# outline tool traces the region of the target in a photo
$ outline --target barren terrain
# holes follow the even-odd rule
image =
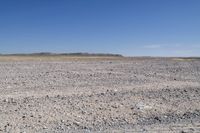
[[[147,58],[99,57],[86,57],[82,58],[74,57],[67,58],[63,56],[62,58],[56,57],[57,58],[24,57],[0,57],[0,132],[18,133],[19,132],[106,132],[149,132],[156,133],[164,132],[179,133],[200,132],[200,59],[163,58]]]

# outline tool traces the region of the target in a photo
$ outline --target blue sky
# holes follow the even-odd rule
[[[21,53],[44,52],[79,52],[102,53],[117,53],[129,56],[200,56],[200,0],[0,0],[0,53]]]

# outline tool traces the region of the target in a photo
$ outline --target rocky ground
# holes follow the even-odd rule
[[[200,60],[196,59],[154,58],[123,58],[112,60],[113,59],[100,60],[79,60],[75,61],[71,60],[59,61],[4,61],[0,62],[0,132],[28,132],[114,132],[147,132],[158,133],[162,132],[181,133],[200,132]]]

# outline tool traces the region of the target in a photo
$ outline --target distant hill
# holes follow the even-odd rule
[[[63,57],[63,55],[68,56],[110,56],[114,57],[112,56],[119,57],[123,57],[122,55],[118,54],[102,53],[80,53],[82,52],[74,53],[55,53],[45,52],[41,52],[39,53],[26,53],[10,54],[0,54],[0,56],[58,56],[62,55]]]

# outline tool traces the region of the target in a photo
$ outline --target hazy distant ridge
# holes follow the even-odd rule
[[[113,56],[122,57],[122,55],[118,54],[103,53],[84,53],[80,52],[76,53],[57,53],[45,52],[41,52],[39,53],[25,53],[11,54],[0,54],[0,55],[5,56],[57,56],[61,55],[72,56]]]

